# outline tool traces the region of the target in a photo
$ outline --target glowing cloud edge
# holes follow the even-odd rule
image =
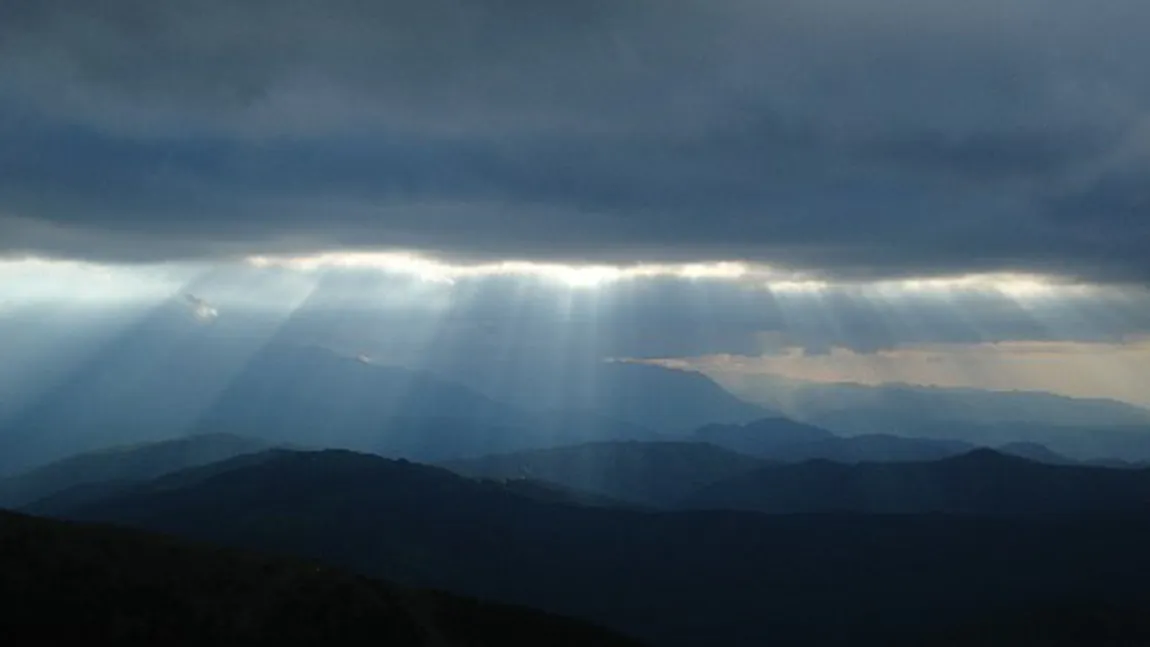
[[[462,279],[501,276],[535,277],[553,281],[571,288],[593,288],[629,280],[656,278],[675,278],[691,280],[723,280],[758,285],[779,293],[816,293],[842,287],[859,287],[885,294],[924,294],[969,291],[996,292],[1014,298],[1038,298],[1099,290],[1102,286],[1073,282],[1060,277],[1028,273],[1004,272],[865,281],[835,280],[816,277],[811,273],[740,261],[719,261],[675,264],[663,263],[626,265],[575,265],[512,260],[486,263],[452,264],[411,252],[353,253],[332,252],[305,256],[253,256],[245,259],[249,265],[259,268],[279,268],[309,271],[344,269],[370,269],[415,276],[427,281],[450,284]]]

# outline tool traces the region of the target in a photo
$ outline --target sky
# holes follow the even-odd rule
[[[1095,394],[1148,404],[1137,384],[1150,383],[1150,252],[1150,39],[1150,5],[1141,0],[973,0],[961,4],[936,0],[530,0],[203,0],[44,0],[0,3],[0,320],[25,321],[44,308],[103,309],[170,298],[207,279],[187,302],[200,325],[245,308],[288,310],[335,284],[344,316],[337,335],[349,345],[379,346],[379,312],[450,312],[455,319],[523,311],[524,290],[566,313],[563,326],[594,326],[598,340],[587,352],[665,360],[708,371],[771,371],[809,379],[964,384]],[[1053,358],[1043,364],[1014,359],[1036,348]]]

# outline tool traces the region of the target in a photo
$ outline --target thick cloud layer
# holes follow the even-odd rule
[[[854,278],[1023,270],[1118,282],[1150,280],[1150,79],[1142,70],[1150,55],[1150,6],[1140,0],[947,2],[939,0],[623,1],[416,0],[240,1],[48,0],[0,6],[0,251],[132,261],[351,248],[414,249],[450,257],[620,263],[743,259]]]

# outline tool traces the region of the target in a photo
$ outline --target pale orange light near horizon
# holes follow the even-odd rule
[[[648,358],[619,358],[613,361],[649,364],[670,368],[704,373],[739,395],[754,396],[754,377],[775,376],[802,382],[863,385],[906,384],[952,388],[973,388],[995,391],[1019,390],[1055,393],[1071,397],[1111,399],[1150,409],[1150,396],[1142,386],[1150,381],[1150,335],[1141,335],[1113,342],[1053,341],[1026,340],[976,343],[913,343],[867,352],[837,346],[824,353],[810,354],[800,347],[783,348],[768,354],[753,356],[722,354],[694,357]]]

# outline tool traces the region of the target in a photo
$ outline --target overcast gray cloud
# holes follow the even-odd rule
[[[743,259],[861,278],[994,271],[1058,273],[1101,281],[1150,282],[1150,79],[1142,70],[1150,55],[1150,5],[1136,0],[1070,1],[792,0],[583,1],[443,0],[223,2],[43,0],[0,5],[0,251],[114,260],[147,260],[343,248],[404,248],[457,257],[613,262]]]

